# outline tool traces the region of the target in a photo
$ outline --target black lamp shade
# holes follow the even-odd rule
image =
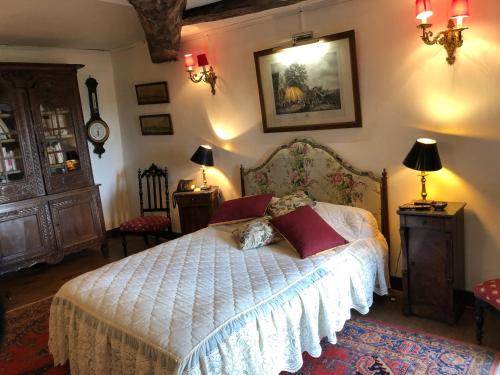
[[[422,138],[417,140],[403,162],[403,164],[407,167],[415,170],[428,172],[440,170],[442,166],[438,150],[436,141],[426,138]]]
[[[206,145],[201,145],[196,151],[193,155],[190,160],[195,163],[204,166],[214,166],[213,154],[212,151],[211,147]]]

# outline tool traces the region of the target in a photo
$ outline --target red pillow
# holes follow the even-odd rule
[[[224,202],[214,213],[209,221],[209,225],[215,225],[224,224],[246,220],[264,216],[268,206],[272,198],[272,194],[267,194],[263,195],[258,195],[245,197]]]
[[[297,251],[303,259],[323,251],[349,243],[327,223],[309,206],[303,206],[287,214],[273,218],[270,222],[277,230]]]

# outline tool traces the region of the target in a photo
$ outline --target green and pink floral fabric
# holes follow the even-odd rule
[[[283,238],[273,227],[270,223],[271,217],[269,216],[265,216],[239,225],[232,233],[235,240],[241,250],[246,250],[265,246],[282,240]]]
[[[304,206],[308,206],[313,207],[317,204],[303,191],[299,190],[291,194],[286,195],[280,198],[274,197],[273,198],[266,211],[273,217],[284,215],[293,211],[298,208]]]
[[[271,193],[276,197],[282,197],[299,190],[303,191],[313,200],[363,208],[371,212],[376,218],[380,227],[381,219],[381,178],[371,173],[358,170],[345,161],[332,150],[326,147],[315,143],[309,139],[297,139],[279,149],[261,166],[245,171],[243,176],[246,195]]]

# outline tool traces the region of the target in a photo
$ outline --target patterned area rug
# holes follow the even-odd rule
[[[63,375],[70,374],[69,370],[67,366],[53,367],[53,359],[48,350],[47,344],[48,340],[48,321],[52,299],[51,297],[8,312],[6,318],[7,324],[6,339],[3,346],[0,350],[0,374],[12,375],[16,374],[31,375],[47,374],[52,375]]]
[[[338,341],[335,346],[323,340],[322,344],[323,352],[320,358],[313,358],[307,354],[303,354],[304,366],[294,375],[422,375],[426,374],[436,375],[440,374],[447,375],[500,375],[500,354],[490,349],[429,334],[424,333],[366,318],[356,318],[346,323],[343,330],[338,334]]]
[[[339,333],[337,346],[323,341],[323,355],[316,359],[304,353],[304,367],[295,375],[400,375],[447,374],[487,375],[500,374],[498,358],[498,354],[489,349],[455,341],[363,318],[356,318],[346,323],[343,331]],[[0,353],[0,374],[11,375],[17,374],[32,375],[44,374],[55,375],[65,375],[70,373],[68,366],[53,367],[53,360],[47,349],[48,333],[48,321],[51,299],[49,298],[7,313],[7,335],[5,344]]]

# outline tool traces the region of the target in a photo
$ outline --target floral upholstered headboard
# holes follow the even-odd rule
[[[335,152],[331,149],[307,139],[296,139],[289,143],[278,148],[271,155],[262,165],[249,169],[241,168],[242,196],[267,193],[271,193],[279,197],[297,190],[303,190],[314,200],[363,208],[373,213],[379,224],[382,233],[388,240],[387,182],[385,169],[381,176],[359,170],[347,163]]]

